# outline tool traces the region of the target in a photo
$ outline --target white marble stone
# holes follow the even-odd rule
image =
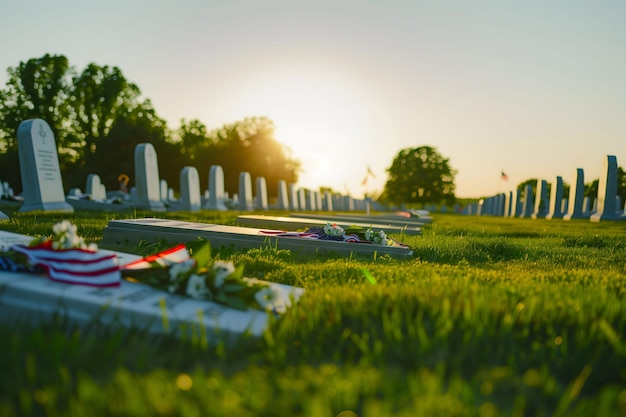
[[[602,220],[625,220],[626,217],[619,213],[616,197],[617,195],[618,170],[617,159],[614,155],[607,155],[604,161],[603,169],[599,179],[597,202],[597,211],[589,218],[593,222],[598,222]]]
[[[589,198],[584,196],[584,170],[581,168],[577,168],[574,175],[575,179],[570,188],[570,191],[568,207],[566,213],[563,218],[565,220],[584,218],[589,218]]]
[[[252,188],[251,177],[249,172],[241,172],[239,178],[238,197],[239,199],[238,203],[238,207],[240,210],[249,211],[254,210],[254,203],[252,193]]]
[[[195,212],[200,210],[201,206],[201,201],[199,177],[197,169],[192,166],[185,166],[180,173],[180,201],[182,210]]]
[[[19,212],[42,211],[65,212],[70,213],[74,211],[73,207],[66,202],[58,158],[56,144],[53,133],[50,127],[44,120],[36,118],[23,121],[18,128],[18,150],[24,202]]]
[[[290,208],[286,181],[282,180],[278,180],[278,185],[277,208],[280,210],[289,210]]]
[[[222,167],[218,165],[214,165],[210,167],[209,174],[209,178],[208,201],[206,207],[207,209],[224,211],[227,210],[226,201],[228,198],[224,191],[224,175]]]
[[[255,183],[256,181],[256,201],[255,208],[261,210],[268,210],[269,206],[268,203],[267,186],[266,181],[264,177],[257,177]]]
[[[136,187],[136,203],[137,207],[147,210],[160,212],[165,211],[165,207],[162,201],[161,184],[159,177],[158,162],[156,152],[152,144],[148,143],[144,143],[136,145],[134,156]]]

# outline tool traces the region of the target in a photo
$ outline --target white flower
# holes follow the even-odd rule
[[[386,235],[384,231],[379,231],[375,232],[370,227],[365,233],[365,240],[373,242],[377,244],[388,244],[388,240]]]
[[[324,227],[323,229],[325,234],[336,237],[341,237],[345,235],[345,231],[341,227],[334,223],[333,224],[327,223]]]
[[[87,244],[85,249],[93,252],[97,252],[98,251],[98,247],[97,244],[93,243]]]
[[[271,283],[269,286],[258,291],[255,295],[255,300],[257,301],[261,308],[267,311],[274,311],[280,314],[285,313],[287,309],[291,306],[291,302],[287,294],[282,287]]]
[[[214,285],[217,289],[223,285],[226,278],[235,271],[234,265],[230,262],[215,261],[212,267],[212,271],[214,272]]]
[[[203,299],[208,298],[209,294],[210,294],[208,289],[206,286],[205,281],[203,276],[192,274],[187,283],[186,294],[191,297],[197,299]]]
[[[170,277],[170,281],[175,281],[178,277],[178,276],[187,272],[195,265],[195,259],[188,259],[188,260],[181,262],[176,263],[171,266],[168,271]]]
[[[261,281],[255,278],[251,278],[243,277],[243,281],[245,281],[246,282],[248,287],[252,287],[256,285],[261,283]]]
[[[73,225],[70,221],[66,220],[56,223],[53,227],[53,231],[55,235],[59,236],[68,234],[71,235],[75,235],[77,232],[77,226]]]

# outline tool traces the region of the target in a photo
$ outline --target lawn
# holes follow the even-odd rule
[[[3,353],[0,357],[0,415],[92,416],[414,416],[626,416],[626,222],[591,223],[584,221],[513,219],[434,214],[434,223],[423,228],[423,236],[391,235],[414,248],[414,257],[408,261],[379,256],[374,259],[308,256],[270,247],[241,251],[213,248],[213,256],[246,266],[244,275],[306,288],[305,296],[258,339],[241,339],[236,344],[148,335],[139,329],[123,330],[94,323],[79,330],[59,316],[36,328],[25,322],[0,325]],[[83,238],[99,243],[106,222],[121,215],[80,212],[71,215],[15,214],[13,207],[0,207],[11,219],[0,224],[0,229],[31,235],[49,234],[53,224],[64,217],[76,223]],[[233,224],[237,214],[205,211],[198,213],[167,213],[167,218]],[[176,242],[147,243],[116,249],[139,254],[154,253]],[[131,216],[142,217],[153,213],[135,212]],[[375,285],[365,277],[367,271],[375,280]]]

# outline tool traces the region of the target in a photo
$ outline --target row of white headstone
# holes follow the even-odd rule
[[[602,174],[599,179],[597,199],[593,202],[595,207],[591,207],[589,197],[584,197],[584,172],[582,168],[577,168],[574,175],[574,180],[570,189],[569,199],[564,198],[563,181],[562,176],[556,176],[555,180],[551,185],[550,195],[548,195],[548,182],[542,179],[538,181],[536,196],[532,193],[532,186],[527,185],[524,190],[523,197],[520,190],[514,190],[486,198],[475,206],[469,206],[466,210],[466,214],[488,215],[510,217],[519,217],[569,220],[574,219],[589,219],[593,222],[598,222],[604,220],[626,220],[626,209],[617,194],[618,172],[617,157],[608,154],[605,159]]]
[[[253,195],[251,176],[249,172],[241,172],[239,176],[238,191],[231,199],[224,189],[224,175],[222,167],[218,165],[210,166],[208,188],[201,197],[198,172],[195,167],[189,166],[182,168],[180,175],[180,199],[174,198],[172,189],[167,187],[167,182],[159,180],[158,159],[154,147],[148,143],[136,145],[134,157],[136,184],[131,193],[138,207],[156,211],[165,211],[165,203],[178,203],[181,210],[196,211],[202,208],[214,210],[225,210],[232,208],[244,211],[257,210],[266,210],[270,208],[265,177],[257,177],[255,181],[255,195]],[[367,201],[328,192],[322,193],[318,191],[299,188],[293,183],[288,184],[283,180],[279,180],[276,203],[272,208],[283,210],[292,210],[327,211],[340,210],[344,211],[365,210]]]
[[[174,209],[188,211],[196,211],[201,209],[226,210],[230,207],[238,210],[269,210],[269,202],[265,177],[256,178],[256,197],[252,193],[252,183],[250,173],[240,172],[238,192],[231,199],[224,190],[224,174],[221,166],[211,166],[209,173],[209,186],[201,198],[198,170],[191,166],[184,167],[180,174],[180,198],[176,199],[164,180],[160,180],[156,151],[150,143],[137,144],[134,152],[135,184],[128,196],[118,192],[108,192],[97,174],[88,175],[85,194],[79,189],[72,189],[66,198],[63,187],[54,135],[48,124],[43,119],[30,119],[21,123],[18,129],[18,151],[23,190],[23,204],[19,212],[38,211],[73,212],[74,208],[66,200],[71,199],[88,199],[97,202],[111,202],[109,196],[113,196],[134,207],[155,211],[166,211],[166,205],[173,204]],[[339,210],[343,211],[364,210],[370,202],[328,192],[323,194],[318,191],[296,188],[296,184],[288,184],[282,179],[278,184],[277,204],[273,208],[285,210],[324,210],[328,211]]]

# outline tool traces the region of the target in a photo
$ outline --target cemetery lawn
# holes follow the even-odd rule
[[[434,214],[434,223],[423,228],[423,236],[391,235],[414,248],[414,257],[409,260],[306,256],[270,247],[238,252],[213,248],[213,256],[245,265],[245,275],[305,288],[306,294],[258,340],[244,339],[233,345],[208,343],[199,336],[186,340],[145,335],[141,329],[121,330],[96,323],[78,330],[59,318],[36,327],[23,322],[0,325],[0,416],[95,416],[116,415],[151,416],[482,416],[626,416],[626,223],[519,219]],[[80,236],[99,243],[107,221],[123,215],[79,211],[71,215],[17,214],[12,206],[2,208],[12,218],[0,224],[1,229],[29,235],[49,235],[53,224],[65,218],[77,223]],[[237,213],[202,212],[198,213],[135,213],[136,218],[146,215],[212,223],[234,224]],[[145,255],[172,246],[162,241],[115,249]],[[365,278],[368,271],[376,285]]]

